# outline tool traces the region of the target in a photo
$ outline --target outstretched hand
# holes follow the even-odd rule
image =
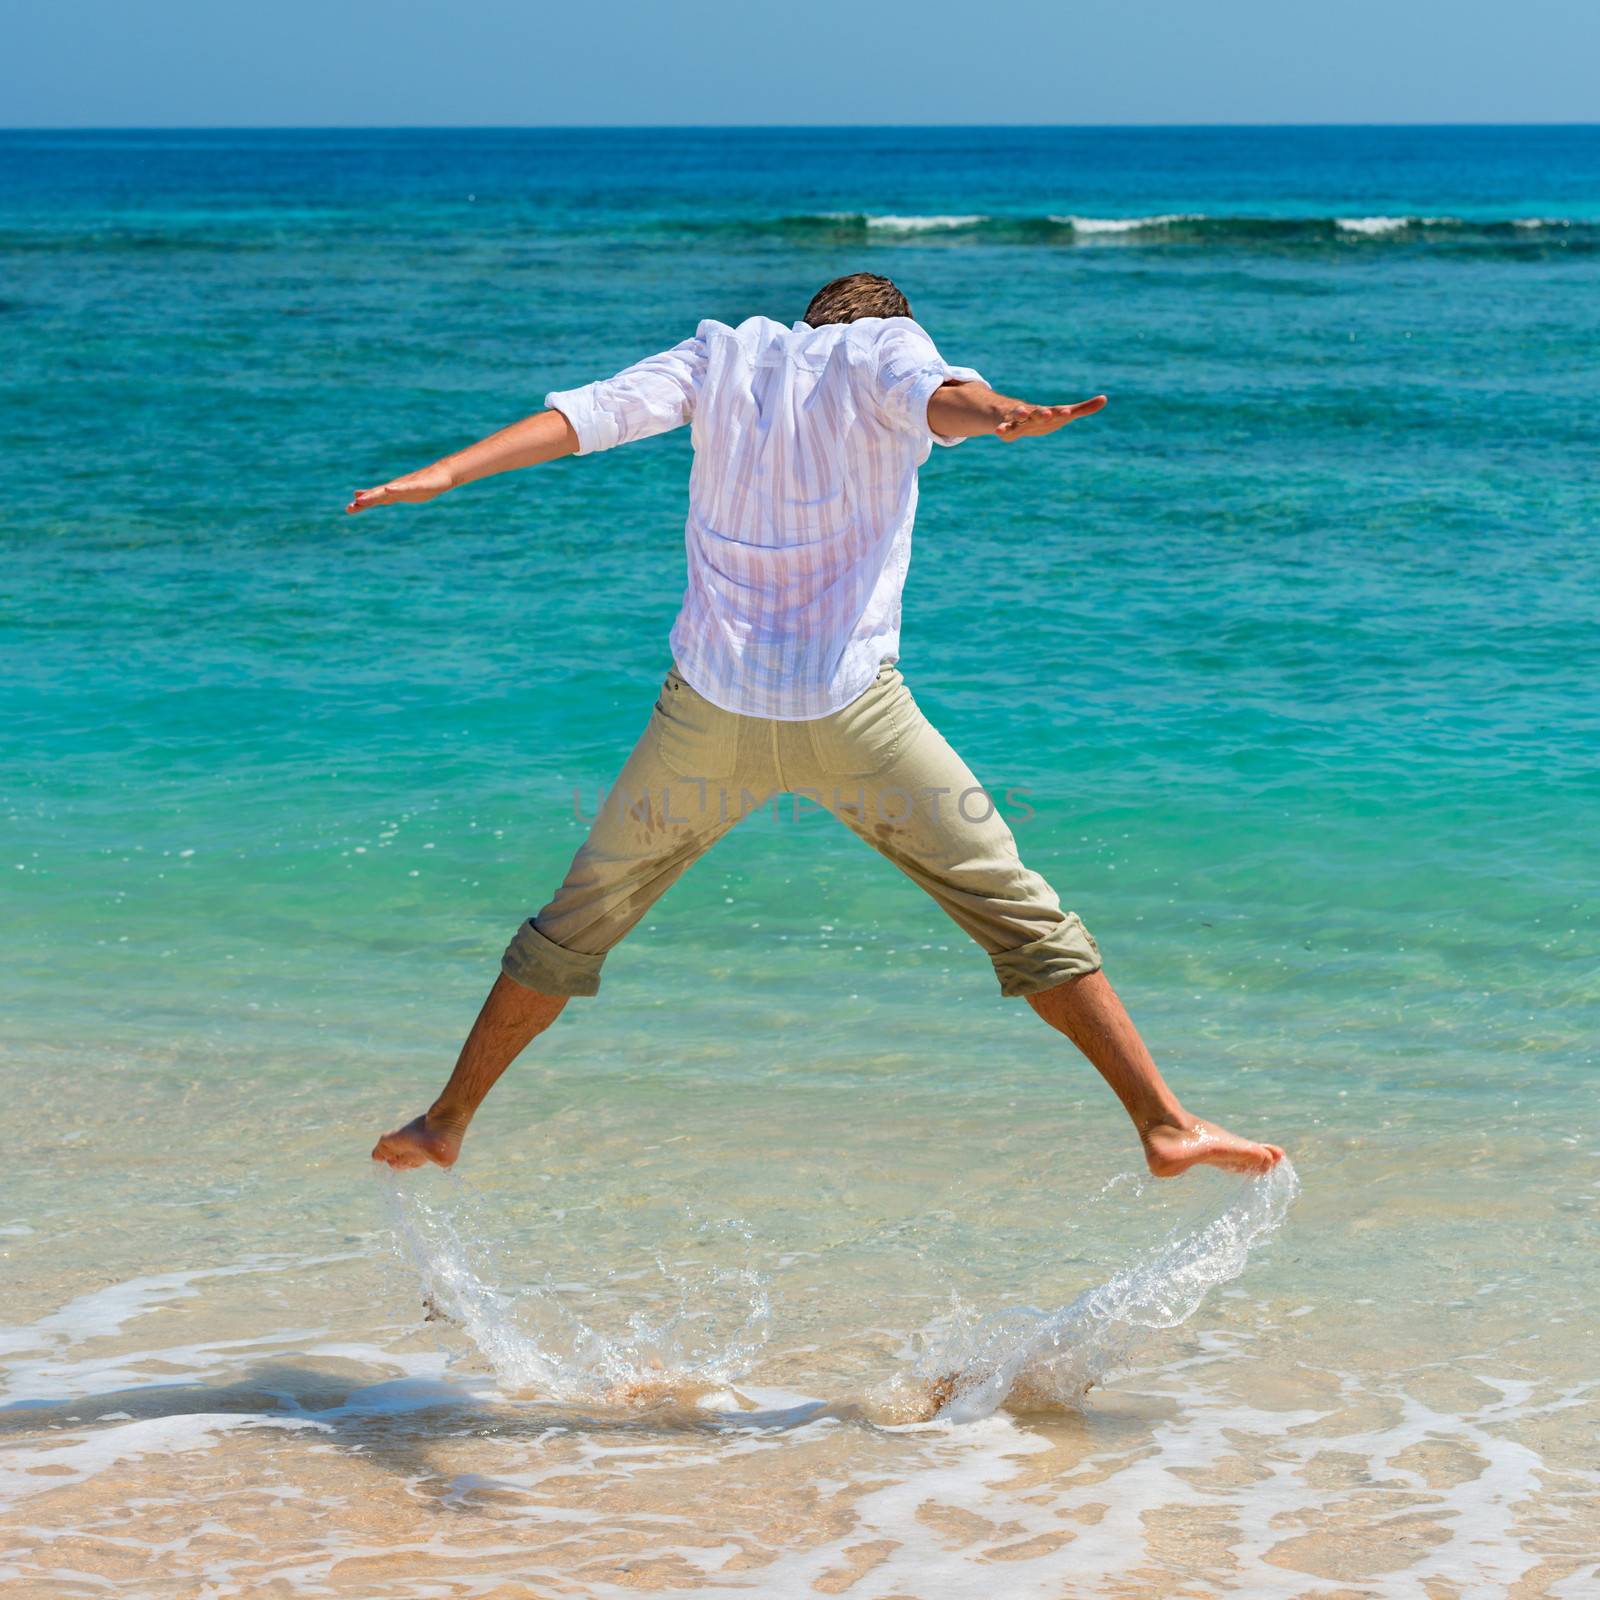
[[[1107,397],[1102,394],[1078,403],[1058,405],[1017,404],[996,426],[994,432],[997,437],[1006,441],[1049,434],[1073,421],[1096,413],[1107,404]]]
[[[429,501],[453,487],[451,476],[443,466],[435,465],[394,479],[383,485],[357,491],[345,509],[349,515],[379,506],[401,503],[420,503]]]

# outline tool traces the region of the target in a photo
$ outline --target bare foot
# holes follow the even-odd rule
[[[458,1157],[466,1125],[435,1123],[425,1114],[401,1128],[381,1136],[371,1153],[372,1160],[386,1162],[394,1170],[411,1170],[430,1161],[446,1168],[452,1166]]]
[[[1185,1116],[1173,1122],[1160,1124],[1143,1131],[1142,1140],[1150,1173],[1161,1178],[1176,1177],[1196,1164],[1208,1164],[1230,1171],[1251,1174],[1263,1174],[1283,1159],[1284,1150],[1274,1145],[1255,1142],[1233,1134],[1211,1122]]]

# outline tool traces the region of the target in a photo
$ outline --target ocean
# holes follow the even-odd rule
[[[19,1596],[608,1597],[652,1591],[892,1597],[1561,1597],[1600,1584],[1594,1095],[1600,754],[1600,128],[1238,128],[0,132],[0,817],[0,1065],[10,1149],[0,1213],[0,1573]],[[653,704],[682,585],[686,435],[480,483],[432,505],[343,517],[349,492],[425,463],[717,318],[796,318],[825,279],[861,268],[893,275],[945,356],[1030,399],[1111,398],[1056,439],[937,452],[925,469],[899,665],[924,709],[992,790],[1026,796],[1018,847],[1097,935],[1109,973],[1189,1109],[1289,1149],[1273,1177],[1149,1180],[1117,1102],[918,891],[825,815],[778,808],[747,821],[678,884],[486,1102],[453,1173],[374,1171],[372,1139],[426,1108],[517,924],[546,900]]]

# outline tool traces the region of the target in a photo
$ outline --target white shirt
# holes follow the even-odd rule
[[[739,714],[789,720],[820,718],[847,705],[872,683],[884,659],[898,657],[901,596],[909,562],[919,469],[934,443],[960,443],[929,431],[927,399],[946,380],[979,380],[976,371],[944,363],[927,333],[910,318],[867,319],[815,328],[754,317],[735,327],[703,320],[693,337],[604,381],[545,396],[572,423],[583,455],[691,423],[694,454],[686,532],[689,582],[670,640],[678,671],[705,699]]]

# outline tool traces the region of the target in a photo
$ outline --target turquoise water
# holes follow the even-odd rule
[[[1030,398],[1112,397],[1107,412],[1046,444],[943,451],[926,467],[900,664],[924,708],[992,788],[1029,791],[1020,849],[1096,932],[1112,976],[1190,1108],[1289,1147],[1307,1191],[1283,1240],[1161,1343],[1107,1411],[1000,1438],[1000,1417],[898,1456],[885,1444],[773,1446],[769,1550],[797,1563],[833,1538],[795,1497],[820,1475],[909,1484],[993,1452],[1128,1449],[1154,1393],[1221,1442],[1279,1412],[1313,1441],[1273,1479],[1294,1532],[1263,1532],[1239,1477],[1206,1490],[1241,1519],[1227,1538],[1168,1482],[1130,1475],[1118,1502],[1188,1520],[1190,1557],[1147,1540],[1131,1568],[1107,1545],[1079,1575],[1085,1593],[1320,1579],[1477,1592],[1578,1593],[1596,1527],[1577,1433],[1593,1379],[1576,1340],[1589,1308],[1572,1268],[1592,1250],[1600,632],[1594,394],[1600,362],[1600,130],[1547,129],[0,134],[0,410],[9,480],[0,519],[0,783],[6,843],[0,970],[7,1095],[27,1150],[0,1215],[20,1356],[10,1398],[45,1406],[139,1382],[210,1384],[198,1412],[243,1410],[258,1355],[294,1355],[301,1412],[329,1385],[425,1380],[412,1290],[376,1269],[390,1229],[364,1166],[371,1139],[433,1094],[513,928],[548,896],[652,703],[681,586],[686,436],[474,486],[431,507],[342,518],[348,491],[427,461],[717,317],[796,316],[822,280],[859,267],[891,273],[947,356]],[[648,1261],[736,1218],[771,1313],[735,1384],[829,1402],[894,1381],[953,1290],[973,1314],[1064,1303],[1226,1189],[1099,1191],[1137,1162],[1115,1104],[917,892],[824,816],[747,823],[681,882],[484,1110],[462,1170],[501,1206],[499,1225],[626,1345],[629,1316],[666,1295]],[[78,1326],[85,1295],[188,1295],[169,1275],[239,1271],[166,1316]],[[1442,1498],[1440,1539],[1394,1535],[1366,1498],[1414,1473]],[[982,1541],[916,1577],[886,1564],[859,1592],[957,1592]],[[60,1501],[60,1525],[82,1527],[84,1493],[149,1495],[176,1457],[150,1447],[137,1485],[91,1477]],[[213,1438],[218,1474],[284,1473],[329,1507],[342,1488]],[[539,1453],[498,1410],[500,1464],[454,1463],[510,1483]],[[459,1569],[482,1576],[513,1512],[480,1508]],[[115,1336],[82,1383],[27,1351]],[[734,1467],[687,1446],[653,1485],[714,1482]],[[1400,1421],[1313,1422],[1376,1384]],[[1057,1593],[1062,1545],[1019,1564],[1017,1593]],[[1380,1490],[1346,1486],[1315,1450],[1368,1458]],[[641,1493],[622,1465],[584,1456],[592,1492]],[[254,1581],[307,1559],[286,1531]],[[449,1373],[490,1371],[454,1329]],[[1226,1369],[1202,1400],[1183,1386],[1206,1360]],[[401,1568],[350,1592],[412,1593]]]

